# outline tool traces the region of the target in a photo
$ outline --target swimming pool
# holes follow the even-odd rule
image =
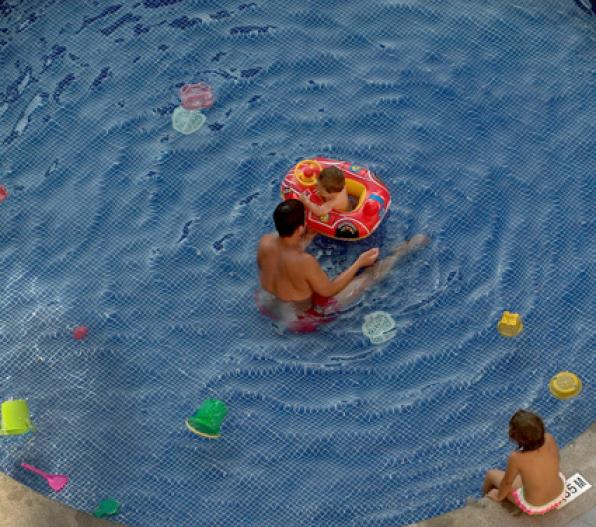
[[[403,525],[461,506],[469,496],[478,496],[484,470],[506,459],[508,418],[520,406],[539,412],[562,446],[594,421],[594,169],[596,162],[595,18],[573,1],[487,2],[392,1],[222,2],[207,0],[147,0],[135,2],[15,2],[0,2],[0,182],[10,193],[1,205],[0,399],[26,397],[38,432],[29,436],[1,438],[0,469],[46,495],[43,483],[17,466],[23,461],[72,477],[59,499],[82,510],[93,510],[100,499],[113,496],[124,506],[117,520],[132,526],[249,525]],[[392,212],[374,238],[353,246],[320,240],[312,248],[328,270],[343,268],[360,250],[379,244],[383,252],[419,231],[431,235],[432,245],[402,262],[388,282],[335,322],[310,335],[280,335],[254,307],[256,242],[272,225],[270,214],[279,199],[279,181],[294,161],[317,154],[350,160],[375,170],[393,192]],[[217,99],[203,128],[185,137],[171,128],[180,85],[201,80],[212,84]],[[188,434],[183,421],[207,397],[223,399],[230,409],[220,441],[205,441]],[[365,314],[384,309],[397,321],[397,337],[382,346],[371,346],[360,330]],[[582,396],[564,403],[551,397],[545,387],[553,373],[568,369],[580,374],[585,386]],[[522,313],[525,331],[510,341],[499,336],[494,327],[504,308]],[[77,343],[69,334],[78,323],[90,326],[89,338]]]

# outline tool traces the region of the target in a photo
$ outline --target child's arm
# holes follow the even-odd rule
[[[515,453],[510,455],[504,477],[503,478],[496,494],[496,497],[493,492],[493,494],[488,496],[496,501],[501,502],[506,499],[508,495],[512,490],[513,484],[515,479],[519,472],[515,459]]]
[[[323,216],[329,213],[334,207],[335,199],[325,203],[321,205],[317,205],[313,203],[310,199],[303,194],[299,196],[300,201],[310,210],[313,215],[318,216]]]

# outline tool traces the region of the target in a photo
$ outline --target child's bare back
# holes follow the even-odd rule
[[[554,437],[549,433],[545,433],[544,445],[536,450],[526,452],[522,451],[515,451],[510,456],[509,462],[518,468],[521,478],[525,497],[528,502],[537,505],[547,503],[561,494],[562,484],[559,475],[559,452]]]
[[[343,212],[350,211],[352,207],[350,203],[346,187],[345,187],[340,191],[331,195],[328,195],[322,199],[334,210],[342,211]]]

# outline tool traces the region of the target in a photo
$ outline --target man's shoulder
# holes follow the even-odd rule
[[[302,265],[312,265],[313,263],[318,265],[318,263],[315,257],[309,253],[305,251],[301,252],[300,251],[294,259]]]
[[[270,243],[277,239],[278,237],[276,234],[272,233],[268,233],[263,235],[262,235],[260,239],[260,243]]]
[[[258,244],[259,251],[264,250],[268,248],[274,247],[276,243],[277,237],[275,234],[270,233],[262,236],[259,241],[259,246]]]

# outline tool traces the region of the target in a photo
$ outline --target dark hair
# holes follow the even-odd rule
[[[327,192],[333,193],[340,192],[344,188],[345,184],[345,179],[344,175],[342,171],[336,167],[328,167],[321,171],[318,177],[318,181]]]
[[[281,237],[288,237],[294,234],[298,227],[303,226],[305,222],[305,209],[303,203],[296,199],[289,199],[279,204],[274,211],[273,216],[276,228]]]
[[[509,437],[518,443],[519,447],[522,451],[530,451],[535,450],[543,446],[545,429],[542,419],[536,414],[520,409],[511,418],[509,424]]]

